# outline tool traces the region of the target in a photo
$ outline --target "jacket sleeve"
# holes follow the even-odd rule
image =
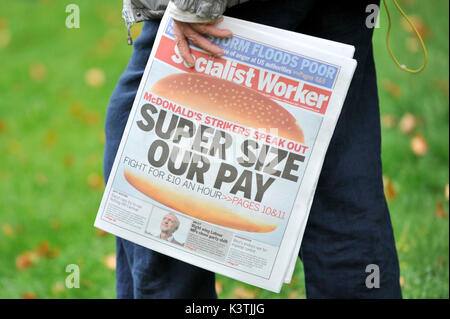
[[[171,15],[171,16],[180,21],[195,23],[193,22],[206,22],[220,18],[227,7],[229,7],[249,0],[172,0],[169,4],[169,0],[123,0],[124,6],[122,11],[122,15],[125,21],[126,26],[128,30],[128,43],[132,44],[132,39],[130,34],[130,30],[133,24],[142,21],[154,19],[160,19],[168,7]]]
[[[139,22],[152,19],[158,19],[162,17],[164,13],[169,2],[169,0],[123,0],[124,4],[124,11],[127,9],[134,23],[135,22]]]
[[[174,3],[179,10],[186,11],[196,15],[198,17],[213,20],[220,18],[224,12],[227,7],[228,0],[173,0]]]

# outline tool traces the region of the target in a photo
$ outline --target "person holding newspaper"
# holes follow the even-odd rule
[[[356,49],[354,58],[359,62],[325,159],[304,235],[300,255],[304,266],[307,298],[401,298],[398,260],[390,217],[383,190],[381,159],[380,121],[375,68],[371,43],[373,29],[366,27],[366,7],[374,1],[282,0],[173,0],[125,0],[123,13],[128,29],[135,22],[145,21],[141,34],[135,41],[133,54],[111,97],[107,112],[105,128],[106,138],[104,160],[104,175],[107,180],[142,76],[159,26],[159,19],[167,9],[175,21],[174,33],[179,52],[188,66],[192,67],[194,63],[188,44],[188,40],[216,57],[224,54],[221,48],[209,42],[204,35],[225,38],[233,36],[231,31],[220,29],[216,25],[224,15],[353,45]],[[117,268],[116,281],[118,298],[216,298],[215,274],[148,249],[117,237]],[[366,272],[368,265],[376,265],[379,270],[379,284],[375,287],[366,284],[366,279],[371,273]]]

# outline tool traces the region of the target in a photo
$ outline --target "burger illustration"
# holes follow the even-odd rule
[[[294,117],[280,105],[261,94],[249,88],[218,78],[202,74],[186,73],[179,73],[167,76],[156,82],[151,89],[152,93],[178,104],[188,107],[193,110],[206,113],[225,120],[256,129],[265,128],[276,128],[279,136],[304,144],[304,137],[302,129],[298,126]],[[216,201],[205,199],[202,195],[186,191],[164,184],[160,181],[148,179],[126,168],[124,172],[125,179],[136,189],[150,198],[172,209],[198,219],[221,226],[243,231],[259,233],[266,233],[275,230],[278,226],[266,221],[267,217],[260,214],[243,214],[235,212]]]
[[[229,121],[241,124],[255,129],[266,128],[277,128],[279,136],[304,144],[304,135],[302,130],[296,122],[296,119],[286,110],[282,106],[261,94],[245,86],[207,75],[191,73],[177,73],[163,78],[154,84],[151,90],[154,94],[195,110],[213,115]]]

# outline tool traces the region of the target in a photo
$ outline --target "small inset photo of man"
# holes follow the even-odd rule
[[[152,235],[161,239],[177,245],[184,246],[185,241],[190,228],[191,220],[169,211],[157,207],[153,207],[152,212],[147,225],[146,232]]]

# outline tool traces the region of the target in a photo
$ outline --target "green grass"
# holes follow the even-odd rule
[[[81,11],[81,29],[65,29],[65,2],[53,0],[18,0],[0,3],[0,227],[0,298],[21,298],[25,292],[41,298],[115,298],[114,272],[104,265],[103,258],[116,250],[112,235],[99,236],[92,225],[101,199],[103,186],[97,184],[102,175],[103,125],[108,99],[132,52],[132,48],[126,45],[126,34],[120,14],[122,1],[78,0]],[[397,127],[383,127],[383,157],[384,173],[393,183],[398,195],[389,202],[403,278],[403,293],[405,298],[449,298],[449,239],[448,204],[443,191],[449,179],[448,162],[449,125],[448,78],[448,2],[443,0],[415,1],[405,7],[407,12],[419,14],[431,30],[427,45],[429,52],[429,64],[423,74],[411,75],[397,69],[387,52],[384,41],[387,24],[383,11],[381,27],[375,31],[374,41],[382,115],[393,115],[398,120],[408,111],[421,119],[415,132],[423,134],[429,145],[429,152],[420,158],[410,150],[411,135],[402,134]],[[244,295],[259,298],[305,298],[303,267],[297,262],[294,285],[284,287],[280,294],[273,294],[221,276],[217,279],[222,285],[221,298],[236,297],[236,288],[244,286]],[[401,27],[399,15],[394,13],[394,29],[391,41],[394,51],[401,61],[411,67],[420,65],[422,57],[420,51],[413,53],[406,49],[405,42],[407,35]],[[44,240],[56,254],[52,258],[40,257],[32,267],[18,271],[15,259],[25,251],[33,250]],[[81,273],[81,289],[64,289],[67,264],[79,264]],[[84,79],[86,71],[99,67],[105,74],[105,83],[97,88],[87,85]],[[396,99],[385,88],[386,79],[395,83],[402,92]],[[435,214],[437,201],[442,201],[447,217],[441,219]],[[37,81],[31,78],[30,69],[37,74]],[[40,76],[37,65],[45,66]],[[436,89],[436,83],[441,83],[445,89]]]

